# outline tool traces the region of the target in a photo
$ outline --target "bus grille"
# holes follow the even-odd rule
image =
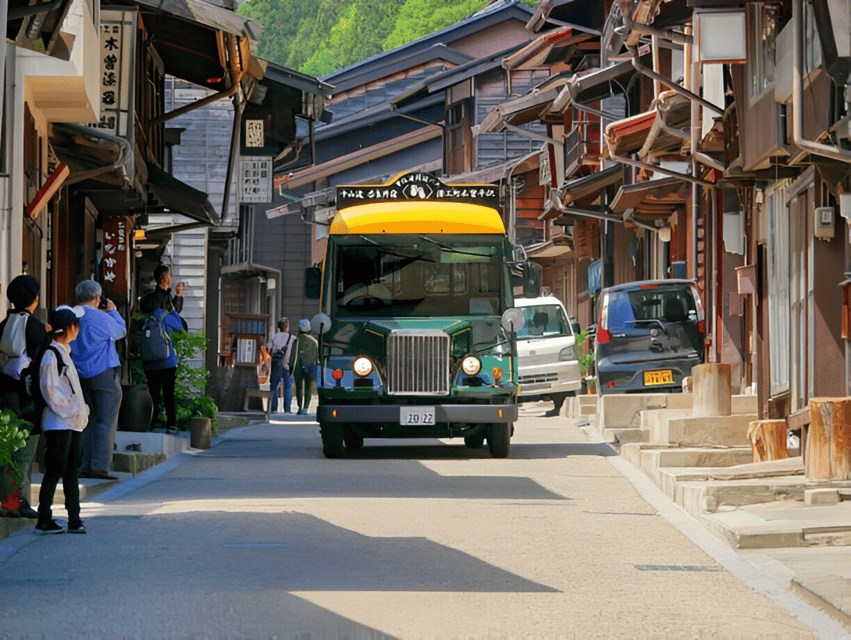
[[[405,395],[449,395],[449,361],[450,337],[441,330],[396,330],[391,332],[388,341],[387,356],[388,394]]]

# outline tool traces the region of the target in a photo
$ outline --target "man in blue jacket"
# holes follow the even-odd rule
[[[126,323],[117,310],[113,301],[108,299],[105,312],[98,308],[101,302],[102,292],[101,285],[91,279],[79,283],[75,291],[77,304],[82,306],[85,312],[80,321],[80,333],[72,345],[72,358],[78,372],[85,400],[90,409],[88,424],[83,432],[80,477],[89,477],[105,479],[117,479],[110,473],[119,411],[122,399],[120,360],[114,343],[126,336]]]

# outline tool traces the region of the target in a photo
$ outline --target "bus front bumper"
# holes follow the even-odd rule
[[[361,423],[401,423],[403,410],[434,409],[434,423],[514,423],[518,416],[518,407],[514,404],[493,405],[479,404],[423,405],[365,405],[321,405],[317,407],[316,418],[318,422]]]

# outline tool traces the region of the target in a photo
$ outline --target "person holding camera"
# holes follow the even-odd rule
[[[120,361],[115,343],[126,336],[126,324],[112,300],[106,299],[105,311],[99,308],[104,298],[101,285],[94,280],[86,280],[77,285],[75,292],[77,304],[83,307],[84,314],[80,319],[80,329],[78,337],[71,344],[71,357],[78,372],[85,401],[90,410],[88,424],[83,432],[80,476],[107,479],[118,479],[110,473],[119,411],[122,399]]]
[[[288,413],[291,411],[292,393],[292,378],[289,368],[289,360],[292,347],[295,341],[295,336],[289,332],[289,322],[287,317],[283,317],[278,320],[278,329],[267,346],[272,355],[270,380],[271,400],[270,412],[274,413],[278,410],[278,385],[283,383],[284,393],[284,411]]]

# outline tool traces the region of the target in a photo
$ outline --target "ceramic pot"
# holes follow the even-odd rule
[[[135,385],[122,385],[123,397],[119,413],[118,430],[130,432],[146,432],[150,430],[153,413],[153,403],[150,393],[146,387]]]

